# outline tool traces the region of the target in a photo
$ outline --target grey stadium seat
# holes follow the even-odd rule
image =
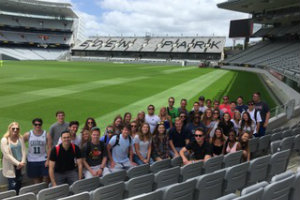
[[[93,178],[84,179],[76,181],[70,186],[70,191],[74,194],[82,193],[83,192],[87,191],[91,191],[99,187],[100,187],[100,182],[99,177],[91,177]]]
[[[143,175],[148,174],[150,171],[150,165],[148,164],[144,164],[142,165],[136,166],[131,168],[127,170],[127,176],[129,179]]]
[[[32,193],[36,194],[41,190],[47,188],[48,188],[48,184],[44,182],[40,183],[27,186],[21,188],[19,194],[25,194],[30,192],[34,192]]]
[[[300,135],[296,135],[295,137],[294,144],[294,150],[298,152],[300,152]]]
[[[250,161],[250,163],[248,171],[247,185],[250,185],[260,181],[262,181],[266,179],[268,175],[268,169],[271,157],[271,155],[265,155],[267,156],[263,156]]]
[[[255,191],[251,191],[253,192],[246,194],[234,199],[235,200],[262,200],[262,197],[264,190],[263,188],[260,188]]]
[[[294,172],[291,171],[291,170],[287,170],[289,171],[286,171],[280,174],[278,174],[272,177],[271,182],[271,183],[285,179],[291,176],[294,176],[295,175]]]
[[[3,176],[2,167],[0,170],[0,185],[7,185],[8,183],[7,178]]]
[[[5,191],[0,193],[0,199],[2,199],[10,197],[16,196],[16,191],[14,190],[8,190],[10,191]]]
[[[242,153],[243,155],[242,151],[236,151],[238,152],[230,153],[225,155],[223,160],[224,166],[224,168],[230,167],[241,163]]]
[[[165,193],[161,190],[158,190],[148,193],[140,195],[130,198],[126,199],[129,200],[163,200],[163,193]]]
[[[259,138],[251,138],[249,141],[249,148],[251,153],[253,153],[257,152],[258,148]]]
[[[32,192],[30,192],[25,194],[24,194],[11,197],[3,199],[4,200],[35,200],[37,199],[36,195]]]
[[[105,186],[113,183],[124,181],[127,179],[127,174],[125,170],[122,170],[120,171],[109,173],[105,175],[101,178],[100,179],[100,184]]]
[[[279,140],[271,142],[271,146],[270,144],[271,150],[271,154],[273,154],[277,152],[281,151],[281,146],[280,148],[281,142],[281,140]]]
[[[171,159],[171,166],[173,167],[180,166],[180,168],[183,164],[183,162],[181,156],[177,156],[177,157]]]
[[[57,199],[68,196],[69,194],[69,185],[67,184],[64,184],[50,188],[42,189],[37,195],[37,199],[40,200],[50,200]]]
[[[222,169],[223,162],[224,156],[222,155],[214,157],[213,157],[209,159],[205,162],[204,161],[203,169],[203,173],[210,173],[216,171],[220,169]]]
[[[257,183],[247,187],[242,190],[241,193],[242,196],[256,191],[260,189],[261,188],[263,188],[269,184],[268,182],[264,181]]]
[[[300,173],[299,171],[296,175],[294,184],[292,188],[292,191],[291,200],[299,200],[300,198],[300,187],[299,189],[300,183]]]
[[[162,170],[167,169],[171,167],[171,160],[169,159],[165,159],[163,160],[154,162],[150,167],[150,171],[154,173],[156,173]]]
[[[90,199],[90,195],[89,192],[83,192],[81,193],[75,194],[70,196],[58,199],[59,200],[88,200]]]
[[[226,170],[225,179],[225,186],[224,193],[227,194],[234,192],[239,189],[243,188],[246,184],[247,178],[247,173],[249,166],[249,162],[244,162],[246,163],[239,164],[235,166],[227,168]]]
[[[101,187],[95,190],[90,193],[91,195],[91,200],[119,200],[123,199],[123,195],[125,190],[125,183],[123,182],[119,182],[117,183],[113,183],[113,184]]]
[[[223,184],[226,171],[224,170],[219,170],[213,173],[202,175],[198,178],[196,179],[197,181],[195,189],[195,200],[211,200],[219,197],[222,196],[223,192]]]
[[[152,191],[153,187],[154,179],[154,175],[152,174],[147,174],[142,176],[136,177],[131,179],[125,183],[125,191],[126,191],[124,196],[126,197],[130,197],[139,195],[144,193],[148,193]]]
[[[290,137],[283,138],[280,145],[280,150],[283,151],[281,150],[286,150],[291,149],[292,151],[293,147],[293,146],[295,138],[294,136],[290,136]]]
[[[180,167],[174,167],[172,168],[163,170],[155,174],[154,181],[154,189],[155,189],[167,186],[173,184],[178,183],[179,181],[180,171]]]
[[[284,138],[292,136],[292,131],[289,129],[282,132],[282,139],[284,139]]]
[[[289,200],[291,195],[291,193],[295,178],[295,176],[291,176],[283,180],[272,183],[268,185],[264,188],[264,193],[262,199],[265,200],[272,200],[276,199],[285,200]]]
[[[194,196],[194,190],[196,182],[196,180],[190,180],[185,182],[172,185],[172,186],[166,188],[164,193],[163,198],[165,200],[192,200]]]
[[[192,163],[184,166],[182,168],[181,166],[180,173],[180,181],[186,181],[187,179],[194,178],[201,175],[202,168],[203,164],[203,161],[199,161],[199,162]]]
[[[282,136],[282,133],[280,132],[276,133],[275,133],[271,135],[271,142],[279,140],[281,140]]]
[[[270,143],[271,135],[266,135],[261,137],[260,136],[258,143],[258,150],[257,148],[258,153],[267,153],[267,152],[269,148]]]
[[[284,150],[286,151],[281,151],[276,153],[271,156],[271,158],[269,166],[268,178],[271,179],[274,175],[282,173],[286,171],[287,166],[289,158],[290,152],[290,150]]]
[[[233,193],[229,193],[231,194],[228,194],[224,196],[218,198],[215,200],[231,200],[237,198],[235,197],[239,197],[235,194]]]

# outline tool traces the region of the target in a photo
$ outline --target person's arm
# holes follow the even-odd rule
[[[87,164],[86,158],[82,158],[82,162],[84,167],[94,176],[96,176],[96,172],[92,170],[88,163]]]
[[[77,161],[78,169],[78,179],[81,180],[82,178],[83,166],[82,162],[82,158],[77,158],[76,161]]]
[[[23,138],[24,142],[28,142],[29,136],[29,132],[25,132],[27,133],[24,133]]]
[[[266,114],[266,115],[265,121],[263,126],[265,129],[268,125],[270,117],[270,112],[269,110]]]
[[[22,157],[21,163],[24,165],[21,167],[24,167],[26,162],[26,148],[23,138],[20,138],[21,145]]]
[[[150,161],[151,154],[152,144],[151,139],[149,142],[147,156],[147,163],[151,162]]]
[[[205,162],[212,157],[209,155],[205,155],[204,159],[204,163]]]
[[[50,132],[48,132],[47,137],[47,144],[48,148],[47,155],[47,160],[45,164],[47,164],[45,165],[49,164],[50,153],[52,148],[52,138]]]
[[[51,161],[50,159],[49,164],[49,175],[52,186],[53,187],[57,186],[56,185],[56,183],[54,173],[55,161]]]
[[[250,161],[250,149],[248,145],[247,154],[247,161]]]
[[[178,157],[179,155],[176,149],[172,140],[169,140],[169,144],[171,148],[174,153],[175,157]]]
[[[186,153],[187,151],[186,147],[183,147],[180,151],[179,153],[183,161],[183,164],[186,165],[192,163],[192,162],[187,159],[185,155],[185,151]]]
[[[133,160],[133,150],[131,144],[129,147],[129,159],[131,163],[133,166],[137,166],[137,165]]]
[[[113,168],[115,167],[115,163],[112,156],[111,150],[111,146],[109,143],[107,146],[107,151],[108,157],[110,161],[110,167]]]
[[[135,143],[134,146],[136,154],[142,162],[146,163],[147,159],[142,156],[139,149],[139,143]]]
[[[9,144],[7,139],[3,137],[1,140],[1,151],[4,158],[6,158],[7,161],[16,166],[18,166],[22,163],[20,162],[13,157],[9,149],[9,147],[10,149]]]

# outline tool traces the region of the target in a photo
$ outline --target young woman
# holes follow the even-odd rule
[[[203,116],[202,121],[206,128],[208,133],[210,133],[210,132],[213,128],[214,127],[213,118],[213,114],[212,110],[208,108],[209,109],[206,109]]]
[[[81,132],[81,140],[79,148],[82,149],[83,145],[87,143],[89,140],[90,142],[90,135],[91,137],[90,132],[89,130],[83,130],[85,131]]]
[[[173,127],[172,120],[171,116],[169,114],[168,116],[167,109],[166,107],[162,107],[160,110],[159,117],[161,121],[162,122],[163,122],[166,129],[168,130]]]
[[[243,152],[243,154],[242,158],[244,162],[246,161],[250,161],[250,153],[249,144],[250,134],[247,132],[243,132],[240,136],[240,141],[239,139],[240,146],[239,150],[240,148]]]
[[[233,153],[239,150],[240,150],[240,145],[238,141],[237,140],[237,135],[235,130],[231,130],[229,133],[228,139],[227,140],[225,144],[223,149],[223,153],[224,155],[229,153]]]
[[[124,115],[123,120],[123,125],[130,124],[130,123],[132,116],[130,112],[126,112]]]
[[[241,114],[237,109],[234,113],[233,118],[234,119],[231,119],[232,124],[233,122],[235,132],[238,133],[239,133],[240,128]]]
[[[209,133],[209,137],[212,138],[214,135],[216,128],[217,128],[220,121],[220,111],[218,109],[214,109],[212,115],[212,120],[211,125],[212,129],[206,133]]]
[[[244,112],[242,115],[242,120],[240,122],[240,133],[247,132],[250,134],[250,138],[251,138],[254,132],[255,128],[255,123],[251,118],[249,113],[248,112]]]
[[[133,121],[130,123],[131,131],[130,135],[132,139],[134,139],[138,131],[138,126],[136,121]]]
[[[217,156],[222,154],[223,152],[223,147],[226,139],[225,138],[225,137],[222,132],[222,129],[218,128],[215,131],[214,137],[210,138],[210,143],[212,147],[213,156]]]
[[[22,181],[22,172],[25,168],[26,160],[26,154],[25,145],[22,137],[20,134],[20,127],[18,123],[16,122],[11,122],[13,123],[9,124],[7,132],[4,135],[1,140],[1,149],[3,157],[2,162],[3,171],[2,172],[4,177],[6,177],[8,181],[8,190],[15,190],[18,195],[21,187]]]
[[[114,120],[113,123],[113,127],[114,133],[118,135],[121,134],[122,130],[121,132],[123,126],[122,122],[122,118],[121,115],[117,115]]]
[[[134,156],[133,158],[134,162],[138,164],[139,165],[149,163],[149,164],[153,163],[153,161],[151,157],[151,151],[152,147],[151,142],[151,136],[150,127],[148,123],[143,123],[145,124],[142,124],[140,132],[137,133],[134,139],[134,148],[135,146]]]
[[[91,129],[97,125],[95,119],[91,117],[88,117],[85,122],[85,124],[82,130],[83,133],[84,130],[88,130],[90,133],[91,135]]]
[[[169,145],[169,139],[165,126],[163,122],[161,122],[156,126],[152,140],[152,158],[156,161],[158,161],[164,159],[170,158],[169,153],[170,150]]]
[[[141,126],[145,121],[145,112],[144,111],[140,111],[137,115],[137,118],[134,120],[137,122],[138,130],[142,127]]]
[[[232,128],[233,130],[234,125],[233,124],[230,120],[231,120],[230,114],[228,113],[224,113],[224,114],[221,120],[218,125],[218,127],[222,129],[223,131],[223,133],[227,138],[229,134],[229,132]]]
[[[114,134],[113,128],[112,125],[108,125],[105,130],[105,134],[100,138],[100,141],[104,142],[106,145],[108,144],[110,139],[111,139]]]

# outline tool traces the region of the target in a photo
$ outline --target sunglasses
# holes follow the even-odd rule
[[[13,131],[18,131],[20,129],[18,128],[12,128]]]
[[[94,124],[94,122],[88,122],[88,124]]]
[[[255,104],[248,104],[248,106],[253,106]]]
[[[154,110],[154,108],[148,108],[148,110]]]
[[[39,124],[35,123],[34,126],[42,126],[42,124]]]
[[[137,127],[137,125],[131,125],[131,127]]]
[[[220,114],[218,113],[212,113],[215,114]]]
[[[174,103],[174,101],[169,101],[169,103]]]
[[[180,118],[186,118],[186,116],[180,116]]]
[[[113,133],[115,131],[111,130],[108,130],[107,133]]]
[[[194,136],[197,137],[203,137],[204,135],[195,134]]]

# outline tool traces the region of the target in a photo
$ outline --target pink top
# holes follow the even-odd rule
[[[227,153],[231,153],[236,152],[238,142],[234,142],[236,143],[231,147],[230,148],[229,144],[227,145],[226,150]]]

